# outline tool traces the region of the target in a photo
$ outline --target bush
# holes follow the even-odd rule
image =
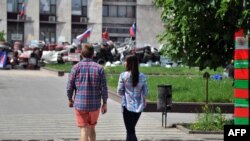
[[[189,128],[193,130],[210,131],[219,131],[223,130],[224,126],[224,125],[233,124],[233,120],[231,119],[227,119],[224,117],[226,116],[221,113],[221,109],[218,107],[215,108],[215,111],[211,110],[207,105],[202,108],[203,112],[203,113],[198,115],[198,119],[197,122],[190,124]]]
[[[0,34],[0,41],[5,41],[4,34],[5,34],[4,31],[1,31]]]

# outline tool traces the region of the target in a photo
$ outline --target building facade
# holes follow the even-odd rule
[[[152,3],[153,0],[0,0],[0,31],[5,31],[7,41],[12,42],[17,41],[22,41],[26,44],[33,40],[41,40],[47,43],[69,42],[70,44],[75,39],[77,35],[81,34],[89,28],[91,28],[91,36],[83,41],[93,43],[102,41],[102,34],[105,30],[108,32],[111,40],[115,42],[123,42],[130,38],[129,29],[133,23],[136,23],[136,44],[140,46],[143,44],[151,44],[155,46],[159,46],[156,36],[163,31],[163,25],[160,19],[160,11],[155,8]],[[23,10],[24,9],[25,13],[24,15],[20,14]]]

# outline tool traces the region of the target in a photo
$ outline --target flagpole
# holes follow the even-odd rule
[[[20,15],[18,13],[17,24],[17,32],[16,36],[18,36],[19,32],[19,23]]]

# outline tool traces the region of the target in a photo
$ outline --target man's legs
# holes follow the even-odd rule
[[[96,137],[95,128],[93,127],[83,127],[79,128],[81,129],[80,137],[80,141],[96,141]]]
[[[80,141],[95,141],[96,139],[95,126],[97,123],[97,122],[99,115],[100,109],[97,109],[99,110],[88,112],[84,112],[77,110],[75,110],[77,122],[78,127],[80,127]]]
[[[90,127],[88,128],[89,132],[88,137],[89,140],[87,141],[96,141],[96,136],[95,127]]]
[[[88,141],[88,138],[89,132],[87,127],[80,127],[80,141]]]

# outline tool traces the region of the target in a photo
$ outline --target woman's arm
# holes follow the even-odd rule
[[[148,91],[147,79],[145,75],[143,75],[144,77],[143,81],[144,79],[143,87],[143,91],[145,96],[147,96],[149,94]]]
[[[118,95],[122,95],[121,96],[125,95],[125,87],[123,79],[122,80],[123,73],[121,73],[119,77],[118,83],[117,90]]]

